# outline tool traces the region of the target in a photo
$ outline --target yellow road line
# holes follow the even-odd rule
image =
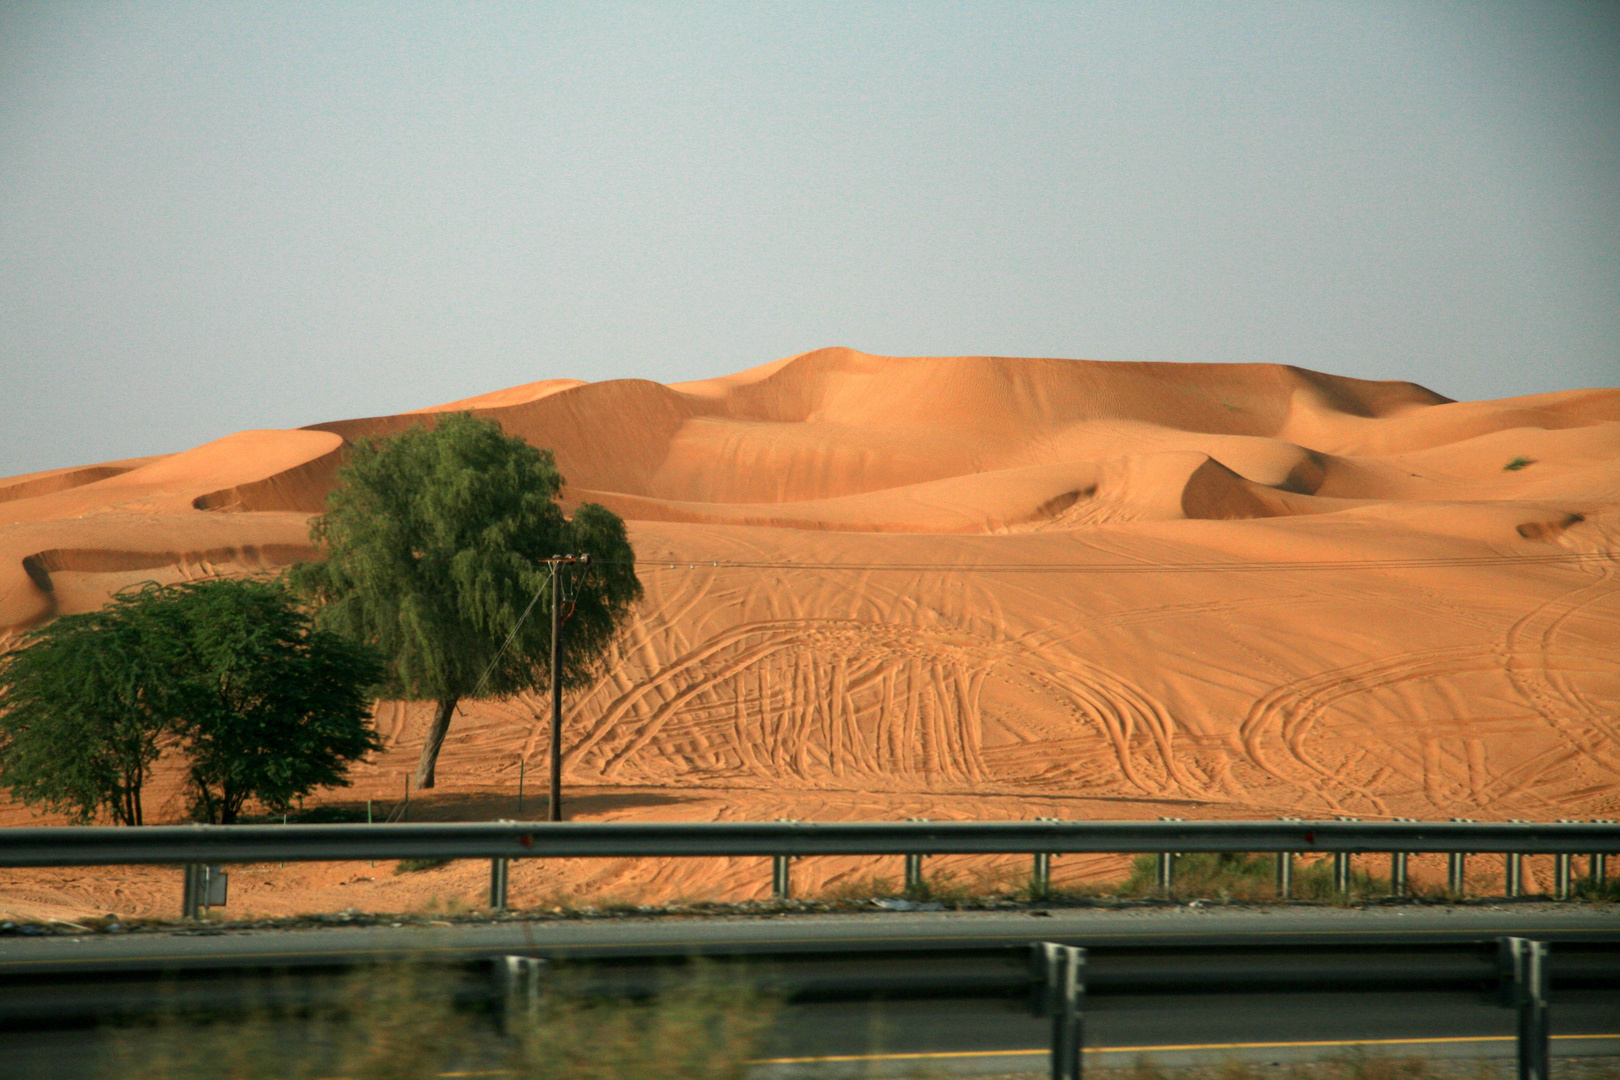
[[[1087,1047],[1085,1053],[1204,1051],[1265,1048],[1319,1048],[1484,1042],[1513,1042],[1513,1036],[1447,1037],[1422,1039],[1348,1040],[1325,1041],[1201,1044],[1125,1047]],[[748,1065],[827,1064],[866,1062],[933,1060],[997,1057],[1017,1057],[1047,1055],[1047,1048],[997,1051],[935,1052],[762,1059],[751,1060]],[[436,1075],[443,1080],[511,1075],[508,1069],[443,1072]],[[1620,1034],[1606,1035],[1552,1035],[1552,1040],[1620,1039]],[[344,1075],[321,1080],[353,1080]]]
[[[1118,1053],[1156,1053],[1202,1051],[1226,1051],[1243,1049],[1326,1048],[1477,1043],[1508,1043],[1516,1041],[1514,1036],[1481,1036],[1356,1040],[1337,1040],[1278,1042],[1261,1042],[1112,1047],[1084,1047],[1086,1054]],[[773,1065],[985,1058],[1040,1056],[1050,1054],[1049,1048],[990,1051],[927,1052],[762,1059],[750,1061],[750,1065]],[[1587,1035],[1554,1035],[1549,1037],[1555,1041],[1620,1039],[1620,1034],[1591,1034]]]

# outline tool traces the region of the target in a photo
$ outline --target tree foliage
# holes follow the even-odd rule
[[[18,801],[68,814],[82,824],[106,814],[119,824],[143,824],[142,788],[160,749],[165,726],[162,713],[143,692],[157,672],[130,618],[129,604],[115,603],[103,611],[62,617],[24,635],[19,646],[0,659],[0,781]]]
[[[105,812],[121,824],[142,824],[141,790],[163,746],[172,744],[189,759],[188,796],[195,818],[231,824],[250,799],[277,813],[318,787],[345,784],[349,765],[379,746],[369,724],[369,690],[384,674],[370,649],[314,627],[284,586],[276,582],[221,579],[174,586],[151,585],[118,595],[101,612],[65,617],[29,634],[0,664],[0,781],[19,799],[70,813],[81,822]]]
[[[164,629],[157,639],[180,652],[174,659],[190,676],[170,690],[170,728],[182,739],[189,762],[189,795],[194,818],[226,824],[234,822],[250,798],[272,813],[283,812],[315,788],[346,784],[349,765],[380,746],[369,724],[372,688],[384,678],[382,663],[371,649],[331,632],[313,627],[310,615],[298,607],[283,583],[246,580],[215,580],[158,591],[148,617]]]
[[[301,564],[290,573],[296,588],[320,604],[320,624],[375,647],[388,661],[388,692],[406,699],[436,701],[437,707],[416,777],[417,787],[433,787],[437,754],[457,702],[466,697],[504,696],[549,686],[551,573],[542,560],[556,554],[590,554],[594,564],[568,616],[561,680],[564,688],[584,685],[599,672],[603,657],[641,590],[623,521],[605,508],[585,503],[569,520],[556,501],[563,485],[552,455],[504,432],[496,423],[461,413],[442,416],[432,428],[417,426],[390,438],[357,443],[310,535],[328,551],[325,562]]]

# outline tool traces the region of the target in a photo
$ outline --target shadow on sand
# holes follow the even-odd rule
[[[374,820],[380,822],[406,820],[413,822],[462,822],[508,820],[545,821],[548,816],[548,800],[543,793],[525,795],[520,812],[514,792],[508,791],[428,791],[411,793],[407,814],[399,801],[373,803]],[[589,817],[624,809],[682,804],[696,800],[658,792],[612,789],[563,793],[563,807],[568,818]],[[344,800],[321,803],[317,816],[330,820],[364,821],[366,817],[365,801]]]

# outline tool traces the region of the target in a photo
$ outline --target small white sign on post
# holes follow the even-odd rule
[[[202,869],[202,882],[201,899],[204,907],[225,906],[227,902],[228,888],[228,875],[219,866],[205,865]]]

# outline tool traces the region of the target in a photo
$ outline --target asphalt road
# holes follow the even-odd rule
[[[1050,914],[891,912],[813,917],[629,919],[416,927],[347,927],[299,931],[0,939],[0,975],[123,962],[182,967],[220,957],[270,964],[421,953],[466,958],[512,952],[603,955],[655,947],[730,953],[789,948],[804,952],[894,941],[981,944],[1052,940],[1095,947],[1141,944],[1188,946],[1295,942],[1374,949],[1513,934],[1557,941],[1561,935],[1620,937],[1620,909],[1527,904],[1492,908],[1405,907],[1382,909],[1151,909],[1130,911],[1052,910]],[[1086,1045],[1113,1049],[1093,1056],[1095,1063],[1127,1063],[1145,1048],[1159,1063],[1232,1058],[1279,1060],[1328,1054],[1358,1043],[1392,1054],[1511,1055],[1514,1014],[1473,993],[1403,992],[1382,994],[1276,993],[1097,996],[1086,1004]],[[785,1008],[767,1052],[779,1074],[833,1069],[1040,1070],[1049,1036],[1048,1024],[1007,999],[809,1003]],[[1552,1012],[1555,1054],[1620,1054],[1619,986],[1555,994]],[[84,1076],[99,1039],[93,1033],[12,1032],[1,1035],[0,1076]]]
[[[740,949],[823,944],[842,946],[868,940],[967,942],[1054,940],[1076,945],[1140,942],[1212,943],[1285,941],[1314,942],[1452,940],[1514,934],[1555,940],[1560,933],[1620,932],[1620,906],[1538,904],[1470,907],[1415,906],[1357,909],[1320,908],[1232,909],[1218,907],[1109,910],[1054,908],[1042,916],[1031,912],[883,912],[808,916],[627,918],[398,927],[336,927],[306,930],[216,931],[60,937],[0,937],[0,970],[25,970],[28,963],[92,962],[142,958],[182,963],[192,957],[286,958],[385,955],[420,952],[474,956],[530,949],[563,952],[573,949],[597,951],[658,945],[692,948]]]

